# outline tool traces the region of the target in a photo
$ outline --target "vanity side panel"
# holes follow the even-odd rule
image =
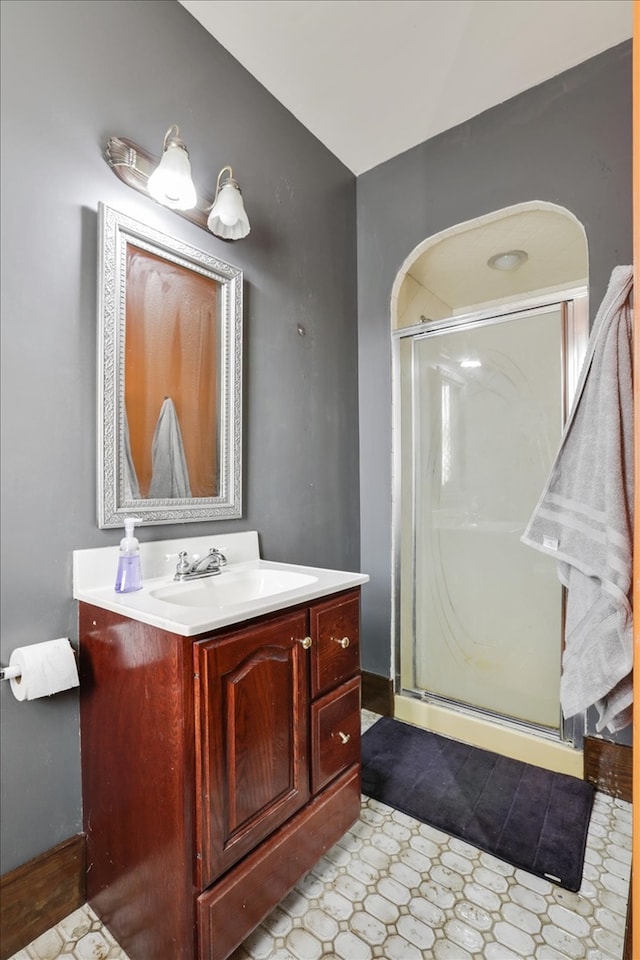
[[[192,960],[194,949],[193,822],[194,794],[193,785],[194,749],[191,641],[92,606],[80,603],[80,686],[81,744],[84,828],[87,836],[87,898],[132,960],[153,960],[169,956],[174,960]]]

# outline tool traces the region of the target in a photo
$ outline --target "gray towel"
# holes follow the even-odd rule
[[[561,702],[564,715],[569,718],[595,704],[599,713],[596,729],[620,730],[631,721],[633,640],[632,633],[633,426],[632,341],[631,295],[634,271],[628,265],[614,268],[607,292],[594,322],[572,409],[548,481],[522,538],[522,542],[558,559],[558,576],[567,589],[565,644],[562,661]]]
[[[152,443],[152,478],[149,493],[150,499],[179,498],[191,498],[190,485],[181,432],[174,403],[170,398],[165,397],[156,426]]]

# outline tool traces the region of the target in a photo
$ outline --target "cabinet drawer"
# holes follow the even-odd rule
[[[312,760],[311,777],[312,793],[316,794],[340,772],[360,760],[360,677],[358,676],[311,704],[311,756]]]
[[[312,606],[310,610],[310,632],[313,639],[311,664],[312,678],[312,696],[316,697],[333,688],[358,672],[360,659],[359,651],[360,615],[359,590],[337,599],[332,599]]]

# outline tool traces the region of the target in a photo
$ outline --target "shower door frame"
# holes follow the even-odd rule
[[[477,326],[513,320],[544,309],[559,308],[562,316],[561,353],[561,413],[563,426],[567,420],[587,348],[589,331],[588,286],[582,285],[561,292],[520,299],[515,302],[392,331],[392,591],[391,606],[392,674],[394,678],[394,694],[449,708],[458,713],[497,722],[506,727],[552,740],[580,744],[584,733],[585,715],[565,721],[561,710],[558,690],[559,729],[545,727],[425,691],[402,687],[400,592],[401,579],[402,481],[400,343],[405,339],[420,340],[439,332],[457,332]],[[411,511],[414,518],[416,514],[416,488],[413,456],[416,442],[414,417],[411,447],[412,455],[409,465],[413,477]],[[562,587],[562,634],[559,639],[562,651],[564,644],[564,604],[566,590]],[[415,645],[416,625],[414,589],[412,616],[413,638]],[[412,523],[412,558],[415,569],[415,523]]]

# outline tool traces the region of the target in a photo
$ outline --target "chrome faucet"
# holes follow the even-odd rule
[[[207,577],[219,574],[221,572],[220,568],[228,563],[226,557],[216,548],[210,548],[208,554],[202,558],[194,559],[189,559],[187,551],[181,551],[178,555],[179,558],[174,577],[174,580],[182,581]]]

